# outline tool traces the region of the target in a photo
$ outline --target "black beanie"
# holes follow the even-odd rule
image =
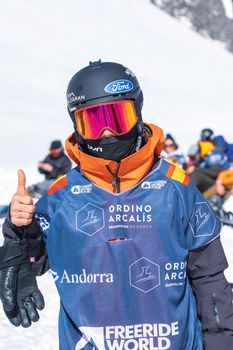
[[[57,140],[53,140],[55,141],[52,141],[50,148],[50,150],[57,149],[61,147],[62,147],[62,145],[61,141]]]

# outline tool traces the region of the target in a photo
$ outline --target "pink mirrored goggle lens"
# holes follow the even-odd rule
[[[75,121],[77,130],[79,134],[85,138],[90,139],[95,139],[99,138],[104,130],[108,129],[117,134],[122,134],[127,132],[137,123],[137,118],[133,102],[129,100],[124,101],[119,101],[96,105],[77,110],[74,113]]]

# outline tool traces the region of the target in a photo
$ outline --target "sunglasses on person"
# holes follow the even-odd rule
[[[83,137],[87,139],[96,139],[100,138],[103,131],[107,129],[111,131],[115,134],[120,135],[130,131],[137,123],[137,117],[133,101],[129,100],[123,100],[125,101],[107,102],[109,103],[98,104],[80,109],[74,110],[74,116],[77,132]]]

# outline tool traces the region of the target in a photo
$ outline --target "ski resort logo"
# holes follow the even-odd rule
[[[76,195],[76,194],[87,193],[91,193],[92,189],[92,184],[87,184],[89,185],[76,185],[71,188],[71,192]]]
[[[144,189],[157,189],[159,190],[167,184],[167,181],[165,180],[159,180],[155,181],[143,181],[141,185],[141,188]]]
[[[91,236],[93,235],[100,230],[105,226],[104,221],[104,210],[101,208],[90,203],[86,204],[86,205],[76,212],[76,229],[81,232],[87,235]]]
[[[160,267],[159,265],[144,257],[142,257],[129,266],[129,273],[130,285],[135,288],[140,290],[145,293],[149,292],[160,285]]]
[[[174,337],[177,337],[180,333],[178,320],[170,323],[146,323],[142,324],[120,325],[114,326],[114,325],[102,327],[91,327],[81,326],[79,328],[83,336],[78,341],[74,350],[83,350],[87,348],[93,350],[97,349],[102,350],[106,349],[113,350],[141,350],[145,349],[164,350],[172,349]]]
[[[121,80],[116,80],[112,82],[105,86],[104,90],[108,93],[115,94],[122,93],[130,91],[134,88],[134,86],[132,82],[128,80],[123,79]]]
[[[213,234],[216,224],[216,220],[207,202],[196,202],[194,206],[194,210],[189,223],[192,232],[195,237],[206,236],[210,236]]]

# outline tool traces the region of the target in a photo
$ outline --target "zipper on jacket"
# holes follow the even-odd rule
[[[119,161],[118,166],[115,173],[112,171],[108,165],[106,165],[106,167],[110,173],[113,176],[112,185],[114,189],[115,187],[116,191],[114,192],[119,193],[120,193],[120,177],[119,179],[118,174],[121,162],[120,163]]]
[[[216,295],[215,291],[212,295],[212,299],[213,311],[213,315],[214,315],[218,330],[221,330],[221,328],[218,309],[217,306]]]

